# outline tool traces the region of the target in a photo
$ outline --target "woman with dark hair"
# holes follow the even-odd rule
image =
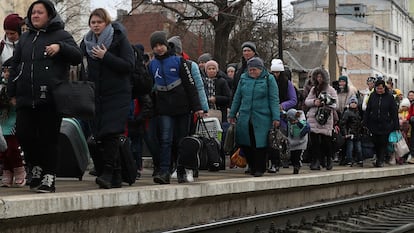
[[[336,108],[337,92],[329,83],[329,76],[326,70],[322,68],[315,68],[312,73],[312,81],[313,85],[305,101],[305,105],[309,108],[307,115],[308,122],[310,125],[310,135],[311,145],[310,149],[311,155],[311,161],[310,170],[320,170],[320,163],[325,164],[327,170],[332,170],[332,147],[327,145],[332,145],[332,132],[334,124],[334,112]]]
[[[30,183],[30,189],[42,193],[55,192],[55,178],[57,164],[58,140],[62,118],[57,112],[52,93],[55,84],[69,79],[70,65],[78,65],[82,61],[81,51],[70,33],[64,30],[64,23],[58,14],[52,2],[48,0],[37,0],[30,5],[27,15],[27,24],[29,31],[22,34],[16,47],[11,66],[11,71],[8,84],[8,94],[16,105],[16,134],[19,142],[23,149],[26,161],[32,166],[32,179]]]
[[[394,98],[388,89],[384,80],[377,80],[375,83],[374,92],[372,92],[369,98],[363,120],[363,125],[367,127],[370,131],[372,135],[371,138],[375,146],[374,146],[377,157],[376,161],[374,164],[375,167],[383,167],[384,160],[387,149],[388,141],[388,137],[391,132],[395,130],[399,130],[399,125],[398,110],[394,100]]]
[[[96,182],[101,189],[118,188],[122,186],[120,159],[120,137],[124,132],[128,117],[131,97],[130,76],[135,63],[133,50],[127,38],[125,29],[119,22],[111,22],[111,18],[109,14],[105,9],[97,8],[90,13],[89,22],[90,31],[85,35],[81,45],[82,52],[86,56],[88,65],[88,80],[95,82],[96,110],[96,116],[92,123],[92,133],[97,141],[98,149],[101,154],[95,159],[102,159],[99,161],[94,161],[97,174]]]

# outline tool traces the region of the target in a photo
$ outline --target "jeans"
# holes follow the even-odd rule
[[[346,160],[348,161],[352,161],[353,157],[353,152],[355,148],[356,157],[356,161],[358,161],[358,162],[363,160],[362,157],[362,151],[361,140],[359,139],[347,139],[346,144]]]
[[[160,168],[160,173],[162,174],[170,172],[171,166],[171,162],[176,160],[176,156],[177,146],[180,139],[188,135],[189,131],[190,114],[184,114],[182,115],[172,116],[162,115],[158,116],[158,124],[160,132],[159,139],[160,147],[160,151],[158,159]]]

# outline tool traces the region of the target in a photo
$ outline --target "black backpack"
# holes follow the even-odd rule
[[[132,94],[132,97],[135,98],[142,95],[148,94],[151,92],[153,85],[153,80],[149,73],[147,68],[144,63],[144,55],[142,51],[137,48],[133,45],[132,46],[132,47],[134,51],[135,63],[135,67],[133,72],[131,76]]]

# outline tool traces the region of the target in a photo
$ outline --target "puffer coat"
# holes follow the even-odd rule
[[[324,106],[327,110],[331,110],[327,121],[324,125],[319,124],[316,118],[316,114],[319,108],[314,104],[315,100],[319,98],[315,90],[317,88],[314,86],[312,87],[305,101],[305,105],[310,108],[307,113],[307,120],[310,126],[312,133],[321,134],[329,136],[332,136],[332,132],[334,124],[334,118],[333,113],[336,109],[337,93],[333,87],[329,85],[329,76],[327,72],[322,68],[316,68],[312,73],[312,82],[314,85],[317,83],[316,78],[317,74],[322,74],[323,78],[325,84],[323,90],[320,92],[326,92],[335,102]]]
[[[98,138],[112,134],[120,134],[124,132],[128,118],[131,96],[130,80],[135,62],[132,48],[126,36],[125,29],[120,23],[114,22],[112,25],[114,29],[113,41],[102,59],[94,59],[88,55],[84,42],[81,43],[82,52],[86,56],[88,64],[88,80],[95,82],[95,94],[96,116],[93,121],[92,128],[94,136]]]
[[[255,79],[249,76],[248,73],[243,73],[241,77],[236,91],[233,100],[229,116],[231,118],[235,118],[238,112],[236,127],[236,143],[245,146],[251,146],[249,132],[249,122],[251,122],[253,126],[255,139],[257,148],[265,148],[268,144],[267,136],[269,131],[272,127],[272,122],[276,120],[280,121],[279,91],[274,77],[265,70],[263,70],[259,78]]]
[[[23,107],[35,108],[42,107],[49,107],[54,108],[54,104],[52,92],[56,84],[64,80],[68,80],[70,65],[76,65],[80,63],[82,58],[80,49],[69,32],[64,30],[64,23],[56,12],[49,14],[53,16],[46,27],[41,29],[36,29],[32,24],[30,20],[32,10],[28,9],[28,25],[29,31],[22,34],[16,47],[12,64],[8,85],[8,95],[11,97],[16,97],[16,106],[17,110]],[[45,47],[52,44],[60,44],[60,51],[54,56],[45,55]],[[39,1],[45,4],[54,4],[49,1]],[[49,9],[55,9],[53,6]]]

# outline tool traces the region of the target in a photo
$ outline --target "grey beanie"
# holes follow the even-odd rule
[[[247,67],[249,68],[253,67],[258,68],[262,70],[264,69],[264,63],[262,59],[258,57],[253,57],[247,61]]]
[[[199,56],[198,60],[199,64],[201,62],[207,63],[206,62],[213,59],[212,55],[209,53],[203,53],[203,54]]]
[[[150,42],[151,48],[154,48],[157,43],[165,45],[168,47],[167,35],[166,32],[162,31],[156,31],[152,33],[150,37]]]
[[[182,54],[182,44],[181,40],[179,36],[174,36],[168,39],[168,43],[173,44],[174,50],[175,48],[175,53],[180,54]]]
[[[246,47],[250,48],[252,50],[256,53],[257,53],[257,49],[255,43],[250,41],[247,41],[243,43],[241,47],[242,49]]]

